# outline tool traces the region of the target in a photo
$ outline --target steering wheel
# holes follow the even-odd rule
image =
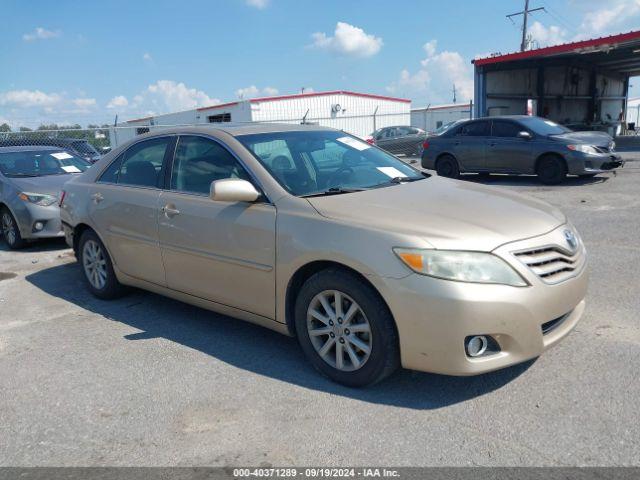
[[[343,166],[336,171],[331,175],[327,181],[327,187],[329,188],[334,186],[338,186],[341,182],[342,178],[341,178],[345,173],[351,176],[354,172],[353,168],[348,166]]]

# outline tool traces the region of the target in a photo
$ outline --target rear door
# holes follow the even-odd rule
[[[238,178],[250,181],[259,189],[245,168],[227,148],[212,138],[186,135],[179,138],[170,176],[169,188],[160,194],[159,238],[165,267],[168,287],[172,289],[269,318],[275,319],[275,244],[276,208],[266,200],[254,203],[212,201],[209,196],[210,185],[213,180]]]
[[[490,121],[486,120],[478,120],[464,124],[457,132],[453,139],[453,145],[452,149],[463,171],[483,171],[486,167],[486,153],[487,143],[490,137]]]
[[[164,173],[164,165],[172,150],[174,136],[154,138],[136,143],[130,147],[111,164],[91,187],[90,196],[89,214],[106,245],[117,267],[124,273],[133,277],[160,285],[165,285],[165,274],[158,239],[158,204]]]
[[[505,120],[493,120],[491,135],[487,146],[486,165],[487,170],[494,172],[519,173],[534,173],[535,153],[532,143],[536,140],[529,140],[518,137],[519,131],[525,131],[526,129],[515,121]]]

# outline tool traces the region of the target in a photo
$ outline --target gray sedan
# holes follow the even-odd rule
[[[472,120],[458,123],[436,136],[431,137],[425,142],[422,157],[422,167],[435,170],[442,176],[456,178],[462,173],[484,173],[536,174],[544,184],[556,184],[562,182],[568,174],[588,177],[620,167],[624,162],[614,149],[615,144],[610,136],[603,132],[576,132],[544,118],[529,116],[504,116]]]
[[[399,155],[399,154],[409,156],[420,155],[422,149],[422,145],[427,136],[425,131],[415,127],[407,126],[395,126],[381,128],[372,133],[371,137],[366,141],[375,145],[392,154]]]
[[[4,240],[11,249],[21,248],[31,239],[63,236],[59,215],[59,197],[64,183],[75,175],[84,171],[91,166],[88,162],[56,147],[38,146],[0,148],[0,223]]]

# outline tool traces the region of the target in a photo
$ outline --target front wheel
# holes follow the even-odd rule
[[[15,250],[23,248],[26,244],[20,233],[18,225],[10,211],[6,208],[3,208],[0,212],[0,221],[2,228],[2,234],[6,243],[10,249]]]
[[[563,160],[558,157],[549,155],[542,158],[539,160],[537,168],[537,176],[542,183],[548,185],[555,185],[564,181],[567,174],[567,169]]]
[[[305,282],[296,300],[295,311],[296,332],[304,353],[317,370],[334,381],[352,387],[363,387],[380,381],[395,371],[399,365],[398,339],[394,321],[385,303],[373,288],[351,273],[338,269],[328,269],[315,274]]]
[[[112,299],[120,297],[125,291],[124,286],[119,283],[115,275],[110,257],[104,245],[99,238],[96,233],[91,230],[86,230],[82,235],[79,242],[79,260],[88,287],[92,294],[101,299]]]

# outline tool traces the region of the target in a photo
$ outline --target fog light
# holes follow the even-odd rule
[[[44,227],[44,223],[40,221],[36,221],[34,225],[34,230],[37,231],[41,231]]]
[[[488,341],[486,336],[474,336],[469,338],[466,345],[467,354],[471,357],[477,357],[482,355],[486,352],[488,345]]]

